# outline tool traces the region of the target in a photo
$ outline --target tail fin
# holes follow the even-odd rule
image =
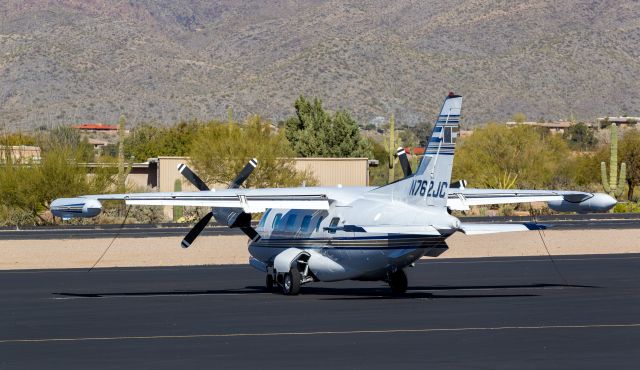
[[[412,204],[429,206],[446,207],[451,178],[456,139],[458,135],[462,100],[461,96],[449,93],[444,102],[430,137],[427,142],[424,156],[415,174],[393,184],[374,190],[376,192],[391,192],[394,199],[402,200]]]

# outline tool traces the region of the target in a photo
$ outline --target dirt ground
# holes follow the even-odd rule
[[[200,238],[188,249],[181,249],[180,244],[182,237],[135,238],[116,239],[110,249],[96,267],[180,266],[189,265],[244,264],[248,262],[247,239],[243,236],[205,236]],[[0,240],[0,269],[89,268],[97,261],[112,240],[104,239],[31,240]],[[544,240],[552,255],[600,254],[625,253],[640,253],[640,229],[626,229],[624,230],[597,230],[545,231]],[[450,249],[439,258],[522,256],[547,255],[539,232],[522,232],[486,235],[468,236],[458,233],[447,240]]]

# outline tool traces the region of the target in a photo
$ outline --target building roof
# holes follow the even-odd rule
[[[573,125],[573,123],[569,121],[564,121],[546,122],[542,123],[536,122],[524,122],[520,123],[511,121],[512,122],[506,122],[506,126],[525,125],[531,126],[542,127],[552,129],[564,129],[569,127]]]
[[[640,117],[602,117],[598,118],[599,123],[600,122],[617,123],[636,124],[640,121]]]
[[[112,131],[117,131],[119,126],[115,125],[110,125],[99,123],[87,123],[85,124],[75,125],[71,127],[82,130],[93,130]]]
[[[424,155],[425,149],[424,147],[412,147],[414,148],[409,147],[405,147],[404,149],[406,154],[411,155],[411,151],[413,148],[413,154],[416,155]]]

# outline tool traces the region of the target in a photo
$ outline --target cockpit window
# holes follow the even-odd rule
[[[274,230],[280,225],[282,217],[282,215],[281,213],[277,213],[275,216],[275,217],[272,224],[272,229]]]
[[[263,228],[265,224],[270,212],[271,212],[271,209],[267,209],[267,210],[262,217],[260,221],[258,226],[259,228]]]

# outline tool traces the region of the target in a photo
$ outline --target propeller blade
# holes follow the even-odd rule
[[[239,188],[242,184],[250,175],[256,167],[258,162],[257,159],[253,158],[244,167],[233,181],[229,184],[229,188],[232,189]]]
[[[457,188],[461,190],[463,190],[465,189],[467,185],[467,181],[465,180],[459,180],[452,183],[451,182],[450,188]]]
[[[192,183],[195,187],[201,191],[206,191],[210,190],[208,186],[185,164],[179,164],[178,167],[179,172]]]
[[[207,225],[211,219],[214,213],[210,212],[204,216],[189,232],[181,242],[181,246],[184,248],[188,248]]]
[[[251,240],[255,242],[261,239],[261,237],[253,227],[249,226],[245,227],[240,227],[241,231],[247,235]]]
[[[400,147],[399,147],[396,153],[400,163],[404,176],[405,177],[412,175],[412,170],[404,148]]]

